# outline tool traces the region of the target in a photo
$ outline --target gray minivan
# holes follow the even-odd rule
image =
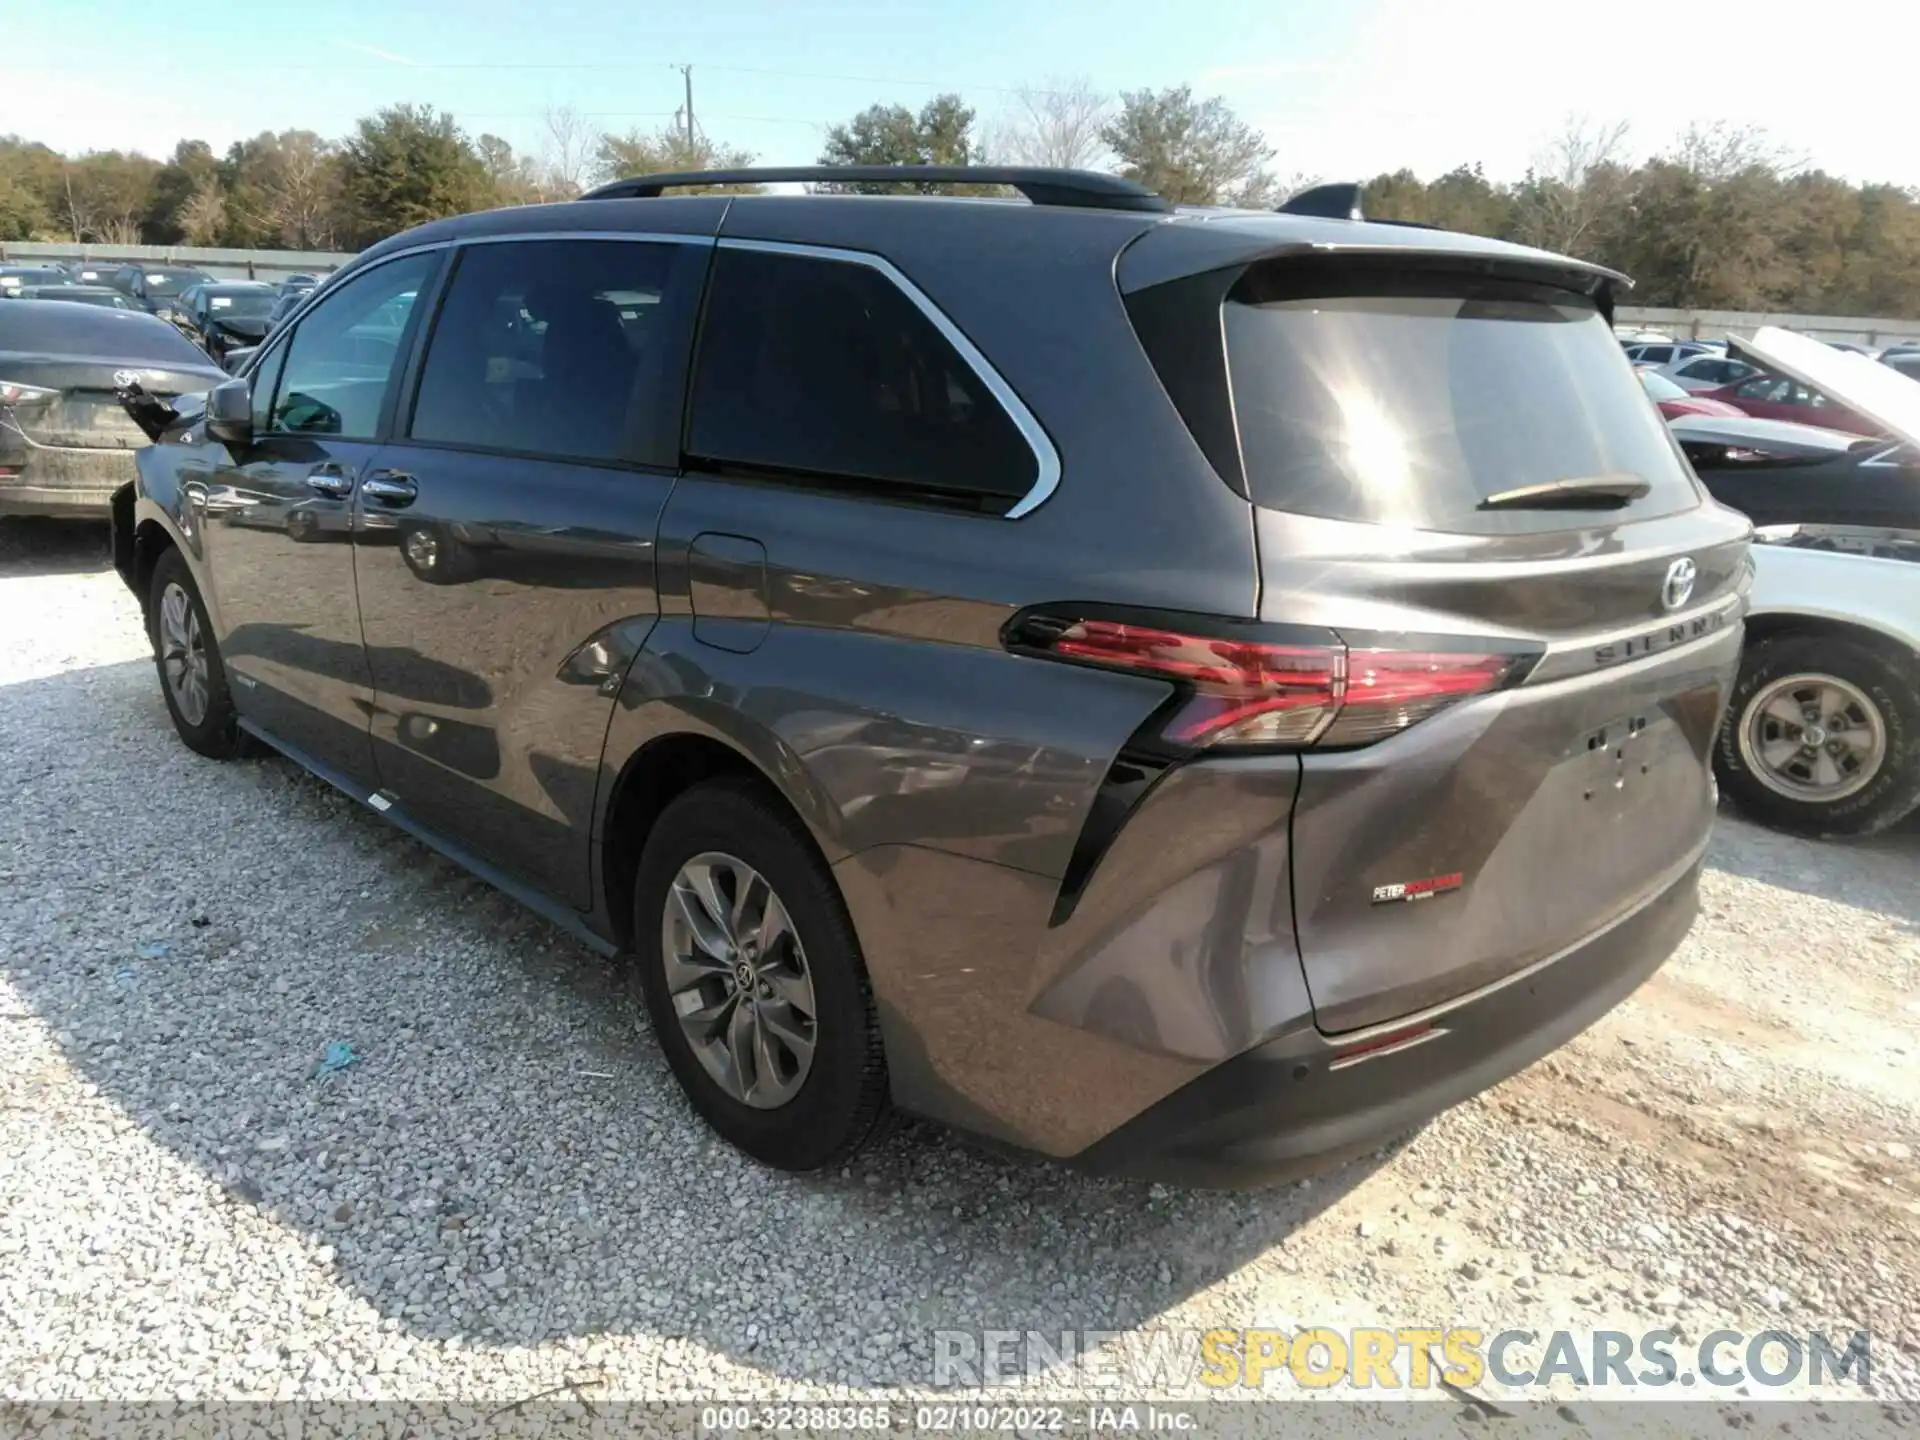
[[[398,235],[361,255],[200,407],[165,412],[116,511],[115,560],[147,610],[164,699],[186,744],[220,758],[263,740],[631,968],[672,1068],[703,1117],[752,1156],[794,1170],[843,1162],[895,1107],[1098,1169],[1228,1183],[1287,1174],[1374,1146],[1559,1045],[1634,989],[1685,935],[1716,802],[1709,757],[1739,656],[1749,525],[1701,491],[1610,331],[1616,275],[1577,260],[1459,234],[1366,223],[1310,199],[1288,214],[1176,208],[1131,182],[1077,171],[913,168],[721,172],[624,180],[576,202],[460,216]],[[661,192],[723,183],[900,181],[1001,184],[1024,198]]]

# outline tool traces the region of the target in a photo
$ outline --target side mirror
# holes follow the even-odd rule
[[[216,385],[208,392],[205,412],[207,433],[215,439],[232,446],[243,446],[250,443],[253,436],[251,391],[249,382],[243,379],[234,379]]]

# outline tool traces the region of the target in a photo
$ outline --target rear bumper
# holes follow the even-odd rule
[[[0,427],[0,466],[17,469],[18,473],[0,477],[0,514],[103,519],[108,518],[113,490],[134,478],[134,451],[117,449],[69,449],[39,445],[27,439],[16,429]]]
[[[109,517],[113,488],[110,484],[99,488],[56,487],[11,484],[0,480],[0,516],[26,516],[104,520]]]
[[[1631,994],[1679,946],[1697,913],[1698,857],[1682,873],[1635,910],[1571,950],[1446,1005],[1377,1027],[1376,1039],[1430,1024],[1432,1036],[1341,1065],[1340,1058],[1368,1040],[1369,1032],[1342,1035],[1334,1042],[1309,1025],[1216,1066],[1075,1157],[1074,1163],[1095,1172],[1166,1179],[1185,1184],[1234,1186],[1266,1183],[1328,1167],[1377,1147],[1509,1076],[1571,1039]]]

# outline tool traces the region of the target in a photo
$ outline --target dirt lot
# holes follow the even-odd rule
[[[1387,1153],[1301,1187],[1229,1196],[1089,1180],[1052,1165],[988,1156],[931,1127],[910,1127],[848,1172],[797,1181],[758,1170],[709,1138],[682,1101],[604,963],[279,759],[218,766],[191,756],[170,733],[136,619],[93,531],[0,523],[0,1394],[0,1400],[254,1396],[512,1401],[564,1384],[590,1396],[896,1396],[933,1390],[933,1331],[1459,1325],[1540,1332],[1677,1329],[1683,1371],[1708,1331],[1872,1332],[1872,1394],[1920,1399],[1920,825],[1850,848],[1789,840],[1723,815],[1695,933],[1655,981],[1585,1037]],[[314,1079],[316,1061],[338,1039],[360,1058],[337,1076]],[[1073,1392],[1072,1376],[1050,1371],[1026,1383],[1032,1394]],[[1561,1376],[1549,1392],[1578,1406],[1598,1395]],[[1471,1393],[1496,1407],[1518,1392],[1489,1378]],[[1715,1398],[1735,1404],[1777,1393],[1752,1382]],[[1486,1413],[1453,1395],[1448,1415]]]

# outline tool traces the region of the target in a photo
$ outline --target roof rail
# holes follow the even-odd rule
[[[1279,213],[1334,219],[1361,221],[1366,219],[1362,206],[1362,186],[1349,182],[1335,182],[1315,186],[1297,193],[1277,208]]]
[[[1172,208],[1165,199],[1135,182],[1117,176],[1080,170],[1034,167],[947,165],[850,165],[840,166],[756,167],[723,170],[656,173],[623,179],[603,185],[579,197],[585,200],[658,197],[667,188],[747,184],[798,183],[841,184],[871,183],[1004,185],[1017,191],[1034,205],[1164,212]]]

